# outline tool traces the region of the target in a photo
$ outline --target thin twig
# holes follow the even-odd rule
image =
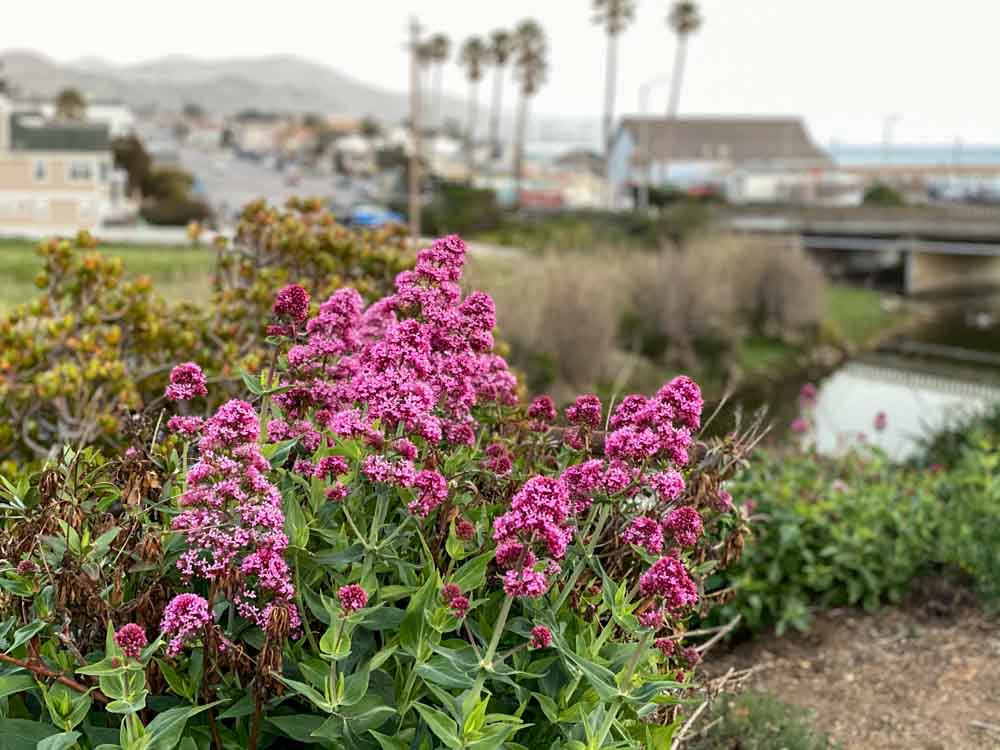
[[[682,726],[679,731],[674,737],[671,746],[671,750],[675,750],[680,747],[680,743],[693,724],[701,714],[708,706],[710,701],[706,699],[695,711]]]
[[[703,653],[712,647],[716,643],[732,631],[741,620],[743,615],[738,615],[715,634],[711,639],[696,647],[696,649],[699,653]]]
[[[108,703],[110,699],[105,696],[99,689],[89,687],[43,665],[15,658],[4,654],[0,654],[0,662],[5,662],[23,668],[41,677],[54,680],[78,692],[85,694],[90,694],[100,703]]]

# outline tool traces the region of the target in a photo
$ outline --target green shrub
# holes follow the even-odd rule
[[[150,224],[169,226],[187,226],[191,221],[202,222],[210,218],[211,211],[207,204],[200,200],[183,197],[170,197],[144,201],[140,211],[141,217]]]
[[[1000,468],[1000,455],[994,418],[988,418],[973,425],[968,432],[968,442],[951,468],[941,473],[937,487],[941,501],[939,530],[937,537],[937,554],[940,561],[957,568],[971,578],[976,588],[984,597],[990,609],[1000,605],[1000,485],[997,481],[997,473]]]
[[[764,453],[733,489],[741,500],[752,502],[752,512],[761,518],[740,562],[727,575],[727,585],[737,586],[734,598],[723,608],[725,618],[739,612],[752,630],[774,623],[779,633],[790,627],[807,629],[813,609],[852,605],[873,609],[885,600],[896,601],[903,596],[913,578],[936,563],[938,555],[935,546],[941,508],[934,480],[921,471],[905,470],[891,464],[878,454],[856,454],[838,463],[810,454],[784,453]]]
[[[713,722],[703,736],[699,736],[687,746],[692,750],[827,750],[835,747],[826,736],[811,726],[812,717],[809,711],[784,703],[774,696],[766,693],[746,692],[739,695],[726,697],[706,722]]]
[[[445,182],[438,185],[433,203],[424,209],[422,216],[422,232],[432,236],[442,236],[455,233],[460,234],[480,233],[493,231],[500,227],[503,217],[494,192],[490,189],[472,187],[463,183]]]
[[[863,203],[867,205],[885,206],[892,207],[901,206],[905,204],[903,196],[898,190],[882,182],[876,182],[865,190],[863,197]]]

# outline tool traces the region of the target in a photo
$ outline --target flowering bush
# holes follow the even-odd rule
[[[233,245],[219,244],[213,297],[204,304],[169,306],[153,292],[148,277],[127,278],[121,260],[98,254],[94,237],[82,232],[74,242],[51,240],[39,245],[43,265],[36,281],[42,293],[37,300],[0,317],[0,461],[8,459],[7,474],[13,471],[11,462],[56,455],[64,445],[121,446],[134,431],[129,415],[146,410],[156,422],[155,406],[162,405],[166,373],[180,359],[191,359],[205,367],[215,383],[209,404],[218,404],[240,387],[238,368],[258,368],[269,350],[264,338],[275,293],[292,277],[313,294],[326,295],[348,282],[370,300],[389,292],[395,274],[413,263],[399,230],[356,231],[339,226],[317,202],[293,201],[283,212],[260,202],[247,205]],[[168,400],[184,390],[166,392]]]
[[[495,314],[488,295],[460,292],[465,244],[450,236],[419,253],[415,268],[397,274],[393,293],[367,304],[357,289],[338,289],[316,308],[305,288],[283,288],[263,316],[274,351],[260,371],[244,376],[245,398],[228,400],[206,418],[175,414],[170,441],[146,440],[110,463],[88,453],[67,454],[34,482],[7,483],[0,583],[1,661],[21,670],[8,694],[20,731],[69,746],[85,733],[90,743],[132,748],[288,746],[292,742],[338,748],[661,748],[669,745],[703,648],[686,637],[687,622],[719,599],[709,581],[740,555],[745,524],[723,486],[742,466],[754,436],[700,441],[702,395],[692,380],[678,376],[651,397],[632,395],[606,406],[593,396],[582,396],[560,417],[551,399],[520,406],[514,377],[492,349]],[[201,370],[187,363],[172,372],[172,397],[201,398]],[[61,697],[44,719],[37,700],[55,692]]]

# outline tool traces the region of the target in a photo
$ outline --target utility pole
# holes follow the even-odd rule
[[[420,63],[419,58],[420,36],[421,28],[416,18],[412,18],[410,24],[410,110],[411,150],[409,164],[409,221],[411,242],[415,251],[419,243],[421,231],[421,216],[420,194],[421,178],[420,171],[421,153]]]
[[[638,201],[639,209],[644,211],[649,208],[649,190],[651,179],[652,156],[651,152],[652,146],[651,132],[653,123],[646,119],[648,99],[651,89],[657,86],[671,82],[668,78],[661,76],[644,82],[639,88],[639,109],[642,116],[640,123],[641,127],[637,135],[639,149],[643,156],[640,167],[642,174],[639,187]]]

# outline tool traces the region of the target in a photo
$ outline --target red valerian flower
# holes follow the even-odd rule
[[[148,643],[145,631],[138,625],[134,623],[128,623],[120,628],[115,634],[115,642],[122,650],[125,656],[135,659],[139,658],[142,651]]]
[[[543,625],[537,625],[532,628],[529,646],[532,649],[539,649],[548,648],[552,642],[552,637],[551,633],[547,627]]]
[[[172,369],[169,378],[169,383],[165,392],[165,397],[172,401],[187,401],[199,396],[207,395],[206,379],[204,373],[198,365],[192,362],[187,362],[176,366]]]
[[[365,607],[368,600],[368,594],[359,584],[349,584],[341,587],[338,591],[338,598],[343,609],[346,614],[352,613]]]
[[[296,284],[291,284],[280,290],[277,294],[272,309],[278,317],[287,318],[297,323],[303,323],[308,316],[310,298],[308,292],[302,287]]]

